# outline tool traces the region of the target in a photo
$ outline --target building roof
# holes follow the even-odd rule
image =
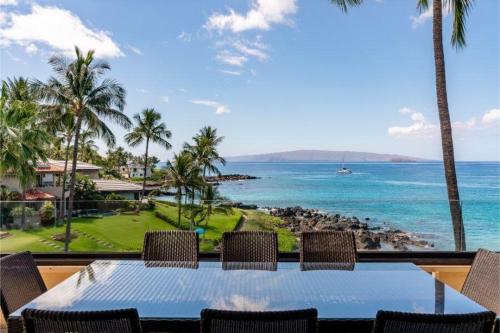
[[[103,168],[102,167],[88,163],[77,161],[77,170],[100,170]],[[65,162],[64,160],[48,160],[48,164],[55,167],[59,167],[63,170]],[[71,167],[71,161],[69,161],[68,165],[68,169],[72,168]]]
[[[36,169],[35,167],[36,172],[41,173],[56,173],[63,172],[64,170],[64,164],[61,168],[60,166],[51,164],[47,162],[37,162]]]
[[[131,183],[119,180],[100,179],[96,179],[92,181],[96,184],[96,189],[100,192],[138,192],[142,191],[142,187],[138,185]]]
[[[37,189],[31,189],[26,192],[26,200],[28,201],[47,200],[54,200],[55,198],[56,197],[48,193],[41,191]]]

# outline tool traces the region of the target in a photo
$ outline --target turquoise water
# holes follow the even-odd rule
[[[438,163],[357,163],[345,164],[354,171],[351,175],[340,175],[335,172],[341,166],[336,163],[228,163],[222,170],[225,174],[232,173],[247,174],[260,177],[256,180],[222,183],[219,191],[233,201],[256,204],[261,207],[270,206],[278,206],[282,207],[299,205],[324,211],[363,218],[370,217],[370,225],[387,226],[417,233],[434,243],[438,250],[453,250],[453,239],[442,164]],[[457,164],[457,170],[463,209],[467,246],[468,251],[481,247],[500,250],[500,163],[463,162]]]

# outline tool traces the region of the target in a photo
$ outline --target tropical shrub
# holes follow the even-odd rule
[[[23,213],[23,207],[21,206],[17,206],[11,210],[10,215],[13,217],[21,217]],[[24,209],[26,217],[30,217],[35,216],[35,211],[33,208],[29,207],[24,207]]]
[[[116,201],[123,200],[127,200],[127,198],[122,195],[115,193],[109,193],[105,198],[105,200],[110,201]]]
[[[7,200],[12,201],[22,201],[22,194],[20,192],[16,191],[10,191],[7,195]]]
[[[49,201],[45,201],[41,207],[38,212],[40,217],[40,223],[44,226],[49,226],[53,224],[54,223],[55,215],[55,207],[52,202]]]
[[[160,212],[156,211],[155,214],[155,216],[168,223],[173,225],[177,222],[174,221],[170,218],[164,214]]]
[[[74,197],[75,201],[87,201],[102,200],[103,198],[96,189],[96,184],[88,176],[84,175],[76,174],[75,191],[75,195]]]

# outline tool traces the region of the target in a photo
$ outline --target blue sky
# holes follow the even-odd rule
[[[366,4],[345,15],[327,1],[281,0],[179,1],[71,1],[44,1],[0,0],[0,75],[2,79],[22,75],[46,80],[51,74],[47,61],[53,53],[70,54],[75,43],[85,48],[95,48],[97,55],[112,64],[111,76],[123,84],[128,91],[126,113],[130,116],[146,107],[155,107],[173,133],[173,150],[167,152],[153,145],[152,152],[165,161],[204,125],[214,125],[225,138],[221,150],[224,156],[300,149],[350,150],[404,154],[437,159],[441,157],[435,98],[430,12],[419,15],[414,0],[365,0]],[[454,124],[456,155],[458,160],[500,160],[499,5],[497,0],[476,1],[468,22],[467,48],[457,52],[449,44],[451,22],[449,15],[445,20],[446,59],[450,110]],[[124,130],[114,127],[119,144],[123,144]],[[142,146],[131,151],[142,153]]]

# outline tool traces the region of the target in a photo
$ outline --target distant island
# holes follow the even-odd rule
[[[350,162],[415,162],[430,161],[430,160],[421,158],[394,154],[381,154],[365,152],[345,151],[310,150],[309,150],[297,150],[293,151],[250,155],[232,156],[226,157],[226,160],[232,162],[343,162],[341,161]]]

